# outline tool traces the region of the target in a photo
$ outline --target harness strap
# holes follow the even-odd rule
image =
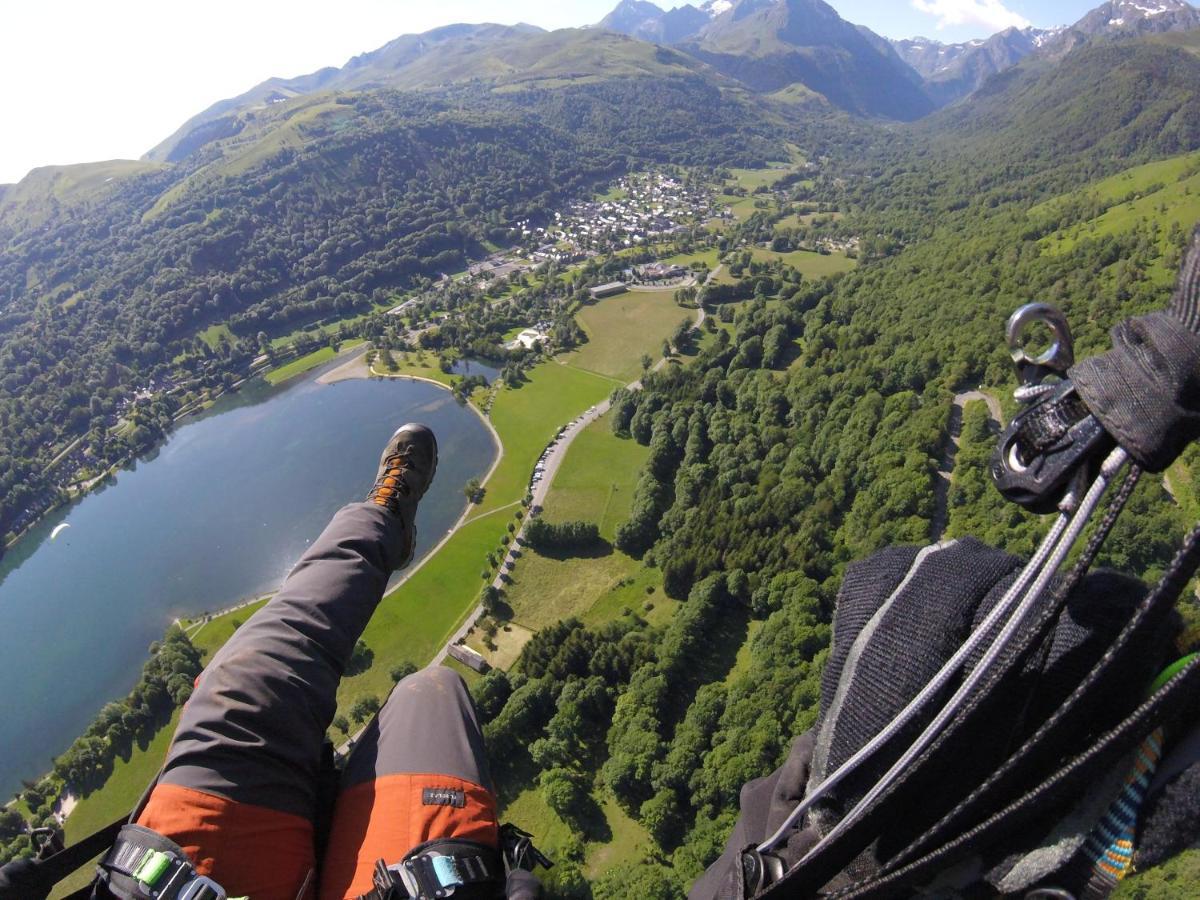
[[[440,839],[422,843],[408,852],[399,864],[389,866],[383,859],[376,862],[373,889],[358,900],[399,900],[406,897],[415,900],[437,900],[448,897],[481,897],[497,895],[504,882],[505,872],[503,858],[497,849],[474,841],[454,839]]]
[[[105,858],[100,863],[100,882],[116,897],[137,900],[148,898],[155,900],[227,900],[227,893],[219,884],[197,873],[190,859],[178,845],[156,831],[134,824],[128,824],[123,827]]]
[[[126,822],[126,816],[117,820],[85,838],[79,842],[38,863],[39,869],[44,873],[46,878],[56,883],[81,867],[112,844]]]
[[[928,878],[971,850],[1036,818],[1041,810],[1091,782],[1142,741],[1155,724],[1183,713],[1195,715],[1200,691],[1200,659],[1194,659],[1117,727],[1099,738],[1083,753],[1073,759],[1036,787],[978,825],[902,868],[884,876],[861,882],[832,896],[840,900],[893,897],[904,893],[903,888]]]

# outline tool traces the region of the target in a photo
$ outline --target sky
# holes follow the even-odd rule
[[[614,0],[439,0],[435,3],[408,0],[219,0],[189,3],[174,0],[9,0],[0,5],[0,112],[6,125],[0,135],[0,184],[18,181],[33,167],[142,156],[192,116],[218,100],[237,95],[271,76],[293,77],[328,65],[341,66],[352,56],[376,48],[402,34],[419,32],[454,22],[526,22],[550,29],[597,23],[617,2]],[[1101,0],[829,0],[843,17],[890,37],[926,36],[949,42],[985,37],[1011,25],[1051,26],[1075,21]],[[661,7],[680,5],[681,0],[658,0]]]

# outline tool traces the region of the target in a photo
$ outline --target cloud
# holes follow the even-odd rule
[[[1001,0],[912,0],[912,4],[917,10],[938,17],[938,28],[958,26],[983,26],[997,32],[1013,27],[1023,28],[1030,26],[1031,22],[1019,14],[1006,8]]]

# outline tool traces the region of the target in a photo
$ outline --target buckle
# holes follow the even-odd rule
[[[149,849],[145,852],[135,869],[131,873],[132,877],[146,886],[153,888],[174,861],[170,854],[161,851]]]
[[[205,876],[196,876],[190,882],[186,884],[177,896],[176,900],[227,900],[226,892],[220,885]]]
[[[442,898],[451,896],[457,889],[466,883],[461,874],[454,857],[435,853],[424,853],[404,861],[398,873],[410,897],[419,898]]]

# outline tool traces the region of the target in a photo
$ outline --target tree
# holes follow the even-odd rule
[[[480,602],[483,608],[484,614],[495,619],[501,601],[499,590],[493,585],[488,585],[481,591],[480,598]]]
[[[350,725],[345,715],[337,714],[332,721],[332,726],[340,731],[345,735],[349,735]]]
[[[349,713],[349,717],[352,722],[359,724],[373,716],[380,709],[381,705],[379,698],[374,695],[368,695],[358,699],[351,707]]]
[[[471,478],[466,484],[463,489],[464,496],[467,498],[469,503],[476,504],[482,502],[484,491],[478,478]]]
[[[365,672],[373,664],[374,653],[364,641],[359,638],[354,647],[346,668],[346,675],[353,676]]]
[[[571,823],[575,822],[580,809],[587,797],[587,782],[581,774],[562,768],[555,768],[543,772],[539,778],[539,785],[542,798],[554,813],[565,822]]]
[[[640,358],[640,363],[642,372],[645,373],[649,371],[653,364],[653,360],[649,354],[643,353]]]
[[[395,684],[412,674],[418,671],[418,667],[413,663],[409,661],[404,662],[392,667],[389,671],[389,676]]]

